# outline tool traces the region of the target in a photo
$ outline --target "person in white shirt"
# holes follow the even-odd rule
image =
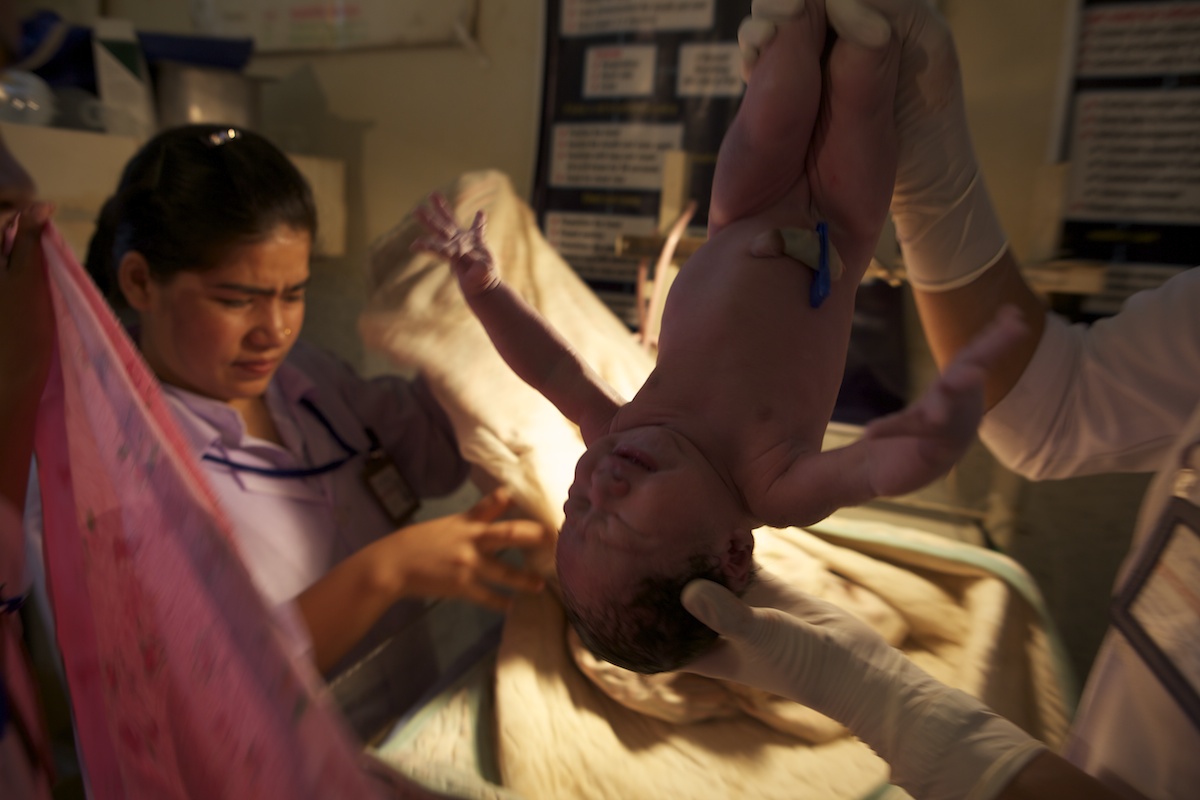
[[[982,439],[1004,463],[1030,478],[1055,478],[1112,471],[1157,471],[1142,506],[1130,552],[1117,578],[1113,620],[1088,679],[1068,743],[1061,755],[1053,754],[973,699],[934,681],[841,610],[799,594],[776,609],[752,609],[715,584],[697,581],[683,590],[684,605],[724,637],[721,647],[688,667],[693,671],[749,683],[797,699],[845,723],[893,766],[893,779],[917,798],[1142,798],[1172,800],[1194,797],[1200,782],[1200,724],[1196,693],[1200,680],[1200,540],[1197,536],[1200,449],[1200,270],[1187,270],[1157,289],[1133,296],[1118,314],[1088,327],[1070,326],[1047,310],[1022,277],[987,194],[968,133],[953,39],[945,23],[924,0],[824,0],[830,21],[839,33],[870,46],[903,48],[896,110],[902,144],[891,210],[923,324],[938,365],[947,364],[1004,303],[1020,307],[1033,333],[988,374]],[[757,49],[770,46],[775,9],[756,4],[758,16],[745,24],[743,41],[751,62]]]

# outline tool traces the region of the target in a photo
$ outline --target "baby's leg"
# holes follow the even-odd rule
[[[819,134],[814,135],[815,164],[811,167],[813,202],[818,214],[830,224],[831,237],[846,266],[846,279],[856,286],[870,262],[888,211],[894,187],[898,149],[894,105],[900,55],[898,40],[891,38],[884,47],[870,48],[842,37],[831,48],[826,66],[826,87]]]
[[[783,199],[804,174],[809,143],[820,104],[822,79],[820,59],[825,39],[825,21],[821,4],[809,1],[797,15],[780,23],[778,33],[759,59],[737,115],[723,141],[718,158],[709,215],[710,236],[730,222],[761,211]]]
[[[816,262],[804,256],[816,240],[812,230],[818,220],[827,222],[834,247],[846,265],[848,286],[855,287],[870,261],[891,199],[896,163],[896,137],[893,107],[900,50],[885,23],[882,29],[868,31],[872,36],[837,40],[830,49],[824,66],[825,80],[819,115],[806,154],[806,180],[797,180],[778,203],[801,230],[785,231],[766,237],[753,254],[767,256],[785,253],[814,266]],[[772,57],[781,48],[794,46],[786,40],[786,24],[765,22],[780,28],[776,37],[764,37],[760,30],[756,44],[762,52],[750,86],[756,83],[772,64],[780,63]],[[794,239],[803,246],[796,249]]]

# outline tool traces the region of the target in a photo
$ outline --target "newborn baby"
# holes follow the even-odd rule
[[[627,404],[503,281],[485,243],[482,211],[467,231],[460,230],[446,200],[436,195],[417,213],[428,234],[413,247],[448,258],[468,304],[509,366],[580,427],[587,450],[578,462],[555,557],[564,605],[583,642],[601,658],[644,674],[675,669],[699,655],[717,636],[684,610],[678,599],[684,584],[702,576],[742,593],[753,579],[754,528],[809,525],[846,506],[914,490],[946,472],[969,446],[982,412],[982,371],[1024,332],[1020,322],[1006,315],[955,361],[916,405],[868,426],[861,441],[822,453],[822,440],[839,388],[849,341],[856,288],[869,262],[887,211],[894,178],[896,147],[892,108],[897,58],[840,40],[830,48],[824,89],[821,63],[827,31],[821,4],[813,4],[780,23],[775,41],[761,55],[737,115],[721,146],[713,186],[707,241],[682,268],[667,298],[655,370]]]

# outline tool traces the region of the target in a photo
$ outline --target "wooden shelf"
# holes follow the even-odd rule
[[[1050,261],[1023,265],[1022,272],[1033,288],[1040,293],[1052,293],[1085,295],[1098,294],[1105,289],[1106,264],[1097,262],[1071,261]]]

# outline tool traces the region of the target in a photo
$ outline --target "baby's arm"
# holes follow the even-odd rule
[[[809,144],[820,103],[822,84],[820,57],[824,43],[825,25],[821,3],[792,0],[788,4],[804,10],[780,23],[776,41],[762,54],[733,123],[723,139],[716,167],[709,214],[709,236],[728,223],[755,213],[782,200],[804,174]],[[786,17],[795,12],[781,8],[780,15]]]
[[[766,492],[754,509],[770,524],[805,525],[821,520],[839,508],[862,504],[876,497],[901,495],[920,489],[950,470],[973,442],[983,411],[983,391],[986,374],[1030,332],[1015,307],[1003,307],[989,327],[958,354],[921,398],[906,409],[871,422],[860,439],[850,445],[798,459]]]
[[[458,228],[453,211],[443,196],[436,193],[430,196],[430,206],[417,209],[416,215],[428,234],[414,243],[413,250],[432,253],[447,259],[455,272],[466,302],[480,321],[500,354],[517,375],[548,399],[569,419],[580,427],[586,443],[606,432],[613,416],[624,401],[573,350],[567,342],[521,296],[502,281],[483,239],[485,215],[479,210],[469,231]]]

